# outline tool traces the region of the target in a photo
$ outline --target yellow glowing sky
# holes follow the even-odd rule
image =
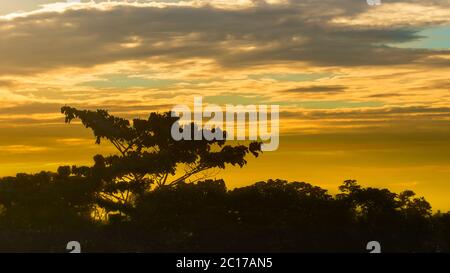
[[[335,191],[344,179],[358,179],[361,184],[398,190],[411,189],[430,200],[435,209],[450,210],[450,31],[450,4],[447,0],[387,1],[376,7],[368,6],[364,0],[335,0],[207,1],[139,1],[131,3],[99,1],[76,4],[41,0],[1,0],[0,17],[0,175],[56,169],[61,164],[90,164],[93,154],[113,152],[109,146],[96,146],[90,132],[77,125],[65,125],[59,109],[63,104],[92,109],[103,108],[125,117],[146,117],[149,112],[168,110],[175,104],[192,103],[193,96],[203,96],[206,102],[218,104],[278,104],[281,108],[281,139],[279,151],[266,153],[243,169],[231,168],[216,175],[225,178],[230,188],[271,178],[305,181]]]

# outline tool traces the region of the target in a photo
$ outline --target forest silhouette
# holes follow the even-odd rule
[[[303,182],[290,182],[278,179],[259,182],[252,185],[228,190],[224,181],[207,178],[209,170],[223,169],[229,165],[246,166],[248,156],[258,157],[261,153],[261,143],[257,142],[233,146],[224,140],[173,140],[170,133],[172,124],[180,119],[167,113],[151,113],[148,119],[129,120],[113,116],[104,110],[88,111],[65,106],[61,110],[67,124],[76,119],[93,132],[97,144],[108,140],[118,151],[112,155],[94,155],[94,166],[60,166],[56,172],[43,171],[36,174],[18,174],[14,177],[0,177],[0,252],[65,252],[66,242],[79,240],[84,252],[366,252],[366,243],[374,240],[381,243],[383,252],[450,252],[450,213],[432,212],[430,203],[409,190],[397,194],[385,189],[360,186],[355,180],[343,181],[338,194],[332,195],[325,189]],[[188,124],[193,135],[199,129],[193,124]]]

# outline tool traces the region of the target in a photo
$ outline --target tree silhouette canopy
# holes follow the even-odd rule
[[[118,154],[105,157],[99,154],[94,157],[95,163],[91,171],[102,191],[99,205],[110,211],[118,210],[122,212],[129,210],[138,196],[151,189],[153,185],[157,187],[172,186],[186,181],[193,176],[214,168],[224,169],[227,164],[236,165],[242,167],[248,162],[244,159],[249,152],[257,157],[261,151],[261,142],[252,142],[248,146],[242,145],[234,146],[226,145],[226,137],[222,140],[193,140],[174,140],[171,135],[172,124],[179,121],[180,117],[172,117],[170,112],[162,113],[151,113],[148,119],[133,119],[132,123],[128,120],[110,115],[106,110],[91,111],[87,110],[79,110],[65,105],[61,110],[68,124],[75,119],[79,119],[85,127],[92,130],[98,145],[103,139],[108,141],[117,149]],[[194,130],[203,130],[191,123],[190,128],[193,135],[198,133]],[[220,128],[214,128],[210,131],[220,130]]]

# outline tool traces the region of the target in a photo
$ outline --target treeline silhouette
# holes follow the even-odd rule
[[[384,252],[450,252],[450,213],[432,213],[430,204],[422,197],[418,197],[410,190],[397,194],[388,190],[361,186],[355,180],[347,180],[339,188],[339,194],[332,195],[326,190],[308,183],[271,180],[239,188],[228,190],[223,180],[206,179],[205,172],[218,168],[225,168],[227,164],[245,166],[248,153],[257,156],[261,153],[259,142],[236,146],[226,145],[225,141],[210,140],[194,141],[187,140],[175,141],[170,135],[171,125],[179,120],[168,113],[152,113],[147,120],[136,119],[132,121],[115,117],[103,110],[89,111],[62,107],[67,122],[77,119],[93,131],[97,141],[107,140],[117,148],[118,154],[106,156],[95,155],[93,167],[61,166],[57,172],[43,172],[36,174],[18,174],[14,177],[0,178],[0,251],[64,252],[68,241],[79,241],[84,252],[366,252],[366,242],[379,241]],[[183,128],[194,135],[200,131],[192,123]],[[211,128],[212,133],[222,133]]]

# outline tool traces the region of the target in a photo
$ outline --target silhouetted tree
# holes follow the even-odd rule
[[[369,240],[374,237],[391,243],[385,245],[385,250],[398,251],[419,251],[425,248],[430,239],[431,228],[429,220],[431,213],[431,206],[423,197],[419,198],[415,198],[415,193],[408,190],[398,194],[390,192],[388,189],[381,189],[369,187],[364,189],[354,180],[347,180],[339,188],[342,193],[337,195],[337,199],[349,206],[355,218],[355,225],[361,226],[360,231],[365,240]],[[394,242],[402,242],[397,244]]]
[[[0,179],[0,251],[62,251],[68,237],[84,237],[96,227],[90,216],[94,208],[95,186],[87,181],[83,176],[67,176],[67,168],[59,168],[58,173],[42,172],[34,175],[18,174],[14,177],[5,177]]]
[[[117,149],[118,154],[105,157],[101,155],[94,156],[95,164],[91,172],[102,186],[98,204],[109,211],[120,211],[128,214],[133,206],[137,197],[150,190],[154,184],[156,187],[173,186],[186,181],[193,176],[214,168],[225,168],[226,164],[244,166],[247,162],[244,157],[249,153],[258,156],[261,151],[259,142],[253,142],[248,145],[240,145],[236,146],[226,145],[226,139],[220,140],[193,140],[174,140],[171,135],[171,129],[173,124],[179,121],[179,117],[172,117],[170,112],[161,114],[157,113],[151,113],[148,119],[134,119],[131,123],[129,120],[113,116],[104,110],[91,111],[87,110],[79,110],[66,106],[60,110],[66,117],[68,123],[78,118],[86,128],[92,129],[98,145],[102,139],[108,140]],[[204,132],[192,123],[190,127],[192,135]],[[220,128],[214,128],[209,132],[215,132]]]

